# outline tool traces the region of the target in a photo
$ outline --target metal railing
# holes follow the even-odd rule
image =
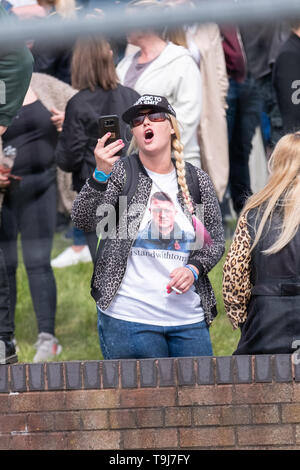
[[[73,20],[63,21],[59,19],[50,21],[35,20],[17,21],[10,19],[0,25],[0,40],[1,48],[15,45],[25,40],[38,40],[42,43],[60,44],[67,41],[73,41],[76,37],[100,33],[115,38],[120,37],[137,28],[146,28],[150,26],[163,27],[167,25],[171,27],[186,24],[213,22],[220,24],[235,24],[255,22],[270,22],[276,20],[290,19],[300,16],[300,0],[242,0],[221,0],[208,1],[197,0],[194,9],[180,7],[167,11],[141,11],[125,17],[123,9],[107,9],[104,18],[88,19],[82,16]]]

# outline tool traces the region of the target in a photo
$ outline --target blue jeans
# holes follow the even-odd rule
[[[98,239],[96,233],[94,232],[85,232],[81,230],[76,227],[73,227],[72,231],[73,239],[73,245],[78,246],[80,246],[87,245],[90,251],[90,253],[93,261],[94,263],[96,259],[97,245]]]
[[[262,108],[262,98],[257,84],[254,79],[248,78],[242,83],[239,83],[234,80],[230,79],[227,100],[228,105],[227,112],[227,118],[229,145],[229,158],[230,162],[229,185],[232,200],[235,211],[239,214],[248,196],[252,194],[250,180],[249,163],[249,159],[252,148],[252,140],[256,129],[260,124]]]
[[[72,229],[73,243],[73,245],[80,246],[85,245],[87,244],[85,234],[82,230],[74,226]]]
[[[136,359],[143,358],[212,356],[213,354],[209,331],[205,321],[187,325],[166,327],[126,321],[116,319],[105,314],[98,309],[98,330],[101,348],[104,359],[125,359],[132,358]]]

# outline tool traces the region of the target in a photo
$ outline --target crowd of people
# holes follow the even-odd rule
[[[224,266],[223,295],[226,313],[234,328],[241,328],[241,338],[234,354],[292,353],[299,328],[300,300],[298,258],[300,211],[300,129],[298,60],[300,53],[300,20],[240,25],[195,24],[186,26],[137,28],[118,40],[91,35],[59,46],[32,41],[22,47],[0,52],[0,82],[5,84],[5,100],[0,98],[0,181],[1,193],[0,258],[0,363],[17,362],[14,316],[17,296],[16,270],[18,265],[17,246],[19,234],[38,330],[34,363],[59,357],[63,347],[55,334],[55,319],[57,307],[55,269],[83,262],[93,262],[92,293],[97,309],[100,346],[104,359],[213,355],[209,329],[217,313],[215,295],[208,277],[210,270],[220,261],[225,249],[225,230],[228,218],[237,219],[237,225]],[[81,1],[69,0],[0,0],[0,22],[12,15],[20,21],[67,21],[77,16],[97,18],[105,16],[108,6],[132,17],[140,12],[172,12],[179,8],[193,9],[201,1],[181,0]],[[270,177],[258,192],[254,193],[249,164],[256,132],[261,135],[265,163]],[[61,222],[72,240],[71,245],[53,260],[51,254],[54,236]],[[119,116],[120,136],[111,143],[109,131],[99,136],[99,116]],[[120,206],[122,197],[127,197],[126,210]]]

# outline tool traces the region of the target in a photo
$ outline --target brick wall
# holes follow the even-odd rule
[[[171,449],[175,450],[206,449],[300,449],[300,366],[294,364],[289,355],[267,356],[247,356],[225,357],[179,358],[175,359],[72,362],[61,363],[0,365],[0,449]]]

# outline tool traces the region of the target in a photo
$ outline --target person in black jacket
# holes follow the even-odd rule
[[[272,84],[272,69],[281,46],[285,41],[289,34],[288,25],[283,21],[275,21],[264,24],[258,23],[243,25],[240,26],[240,31],[247,59],[248,71],[254,79],[258,86],[262,101],[262,108],[261,125],[262,135],[266,152],[268,156],[280,138],[283,134],[281,114],[278,105],[274,88]]]
[[[295,131],[300,128],[300,92],[299,94],[300,86],[300,19],[291,24],[292,30],[290,36],[282,46],[279,53],[273,69],[273,84],[275,88],[277,96],[280,111],[282,116],[284,132],[286,133]]]
[[[241,327],[241,338],[234,354],[290,354],[300,345],[300,272],[299,268],[300,230],[300,132],[286,135],[279,140],[269,160],[270,170],[270,178],[265,187],[248,200],[241,214],[233,241],[224,264],[223,287],[224,307],[235,329]]]
[[[71,84],[70,63],[71,65],[72,52],[74,41],[67,41],[59,46],[48,43],[46,47],[37,40],[34,42],[31,50],[34,57],[34,72],[42,73],[46,73],[66,83]],[[65,21],[76,17],[77,12],[75,0],[64,1],[54,0],[38,0],[39,5],[45,9],[46,13],[46,18],[42,20],[47,22],[60,20]]]
[[[73,180],[73,189],[79,193],[87,178],[91,176],[94,170],[94,150],[99,136],[98,125],[98,120],[101,115],[120,115],[139,98],[139,94],[133,89],[119,85],[110,44],[103,38],[91,37],[87,39],[79,39],[75,47],[72,59],[72,86],[79,91],[69,102],[66,108],[64,124],[56,150],[56,162],[63,171],[72,172]],[[97,239],[95,232],[85,234],[92,258],[94,259],[96,251]],[[129,126],[120,119],[120,130],[121,138],[129,144],[131,137]],[[65,258],[73,255],[69,251],[74,247],[70,247],[52,262],[52,266],[62,266],[66,262]],[[128,145],[126,145],[121,155],[125,156]]]
[[[7,128],[11,123],[15,115],[21,106],[29,85],[32,73],[33,65],[33,59],[29,50],[25,47],[19,47],[9,51],[2,51],[0,57],[0,138],[5,132]],[[9,287],[7,274],[3,251],[0,249],[0,364],[5,363],[12,363],[17,361],[17,356],[15,346],[13,340],[13,324],[9,309]],[[7,173],[0,172],[0,186],[2,192],[12,183]],[[4,21],[8,18],[0,0],[0,21]],[[2,95],[1,91],[5,91],[5,96]]]

